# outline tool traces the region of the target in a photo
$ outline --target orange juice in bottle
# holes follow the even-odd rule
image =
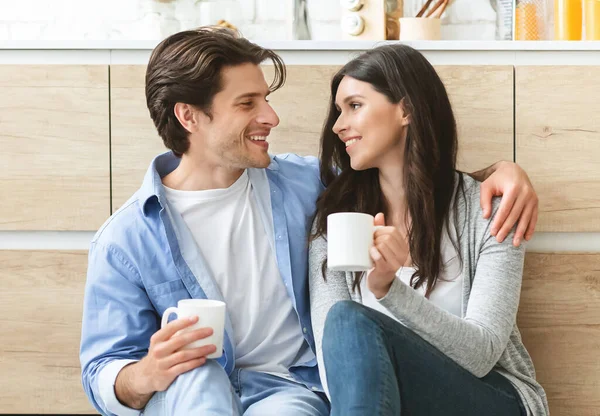
[[[587,0],[585,4],[585,34],[586,32],[585,40],[600,40],[600,0]]]
[[[541,33],[540,16],[541,8],[539,4],[541,2],[534,0],[522,0],[517,2],[515,10],[515,40],[539,40],[542,38]]]
[[[555,24],[555,40],[581,40],[582,34],[582,4],[583,0],[555,0],[554,14]]]

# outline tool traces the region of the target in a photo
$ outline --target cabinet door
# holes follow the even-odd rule
[[[442,79],[448,91],[458,125],[459,143],[458,168],[468,172],[482,169],[500,160],[513,160],[514,137],[513,88],[513,78],[514,72],[512,66],[472,66],[437,66],[436,70]]]
[[[140,187],[145,173],[154,157],[159,154],[167,151],[153,124],[148,111],[145,98],[145,65],[112,65],[110,69],[111,79],[111,152],[112,184],[112,207],[114,212]]]
[[[0,283],[4,289],[0,293],[0,325],[3,334],[0,343],[0,414],[70,414],[93,413],[93,409],[83,391],[79,358],[82,309],[88,251],[36,251],[2,250],[0,254]]]
[[[596,352],[600,350],[600,303],[597,296],[600,291],[600,254],[581,254],[563,253],[541,254],[528,252],[526,256],[523,282],[518,319],[518,325],[525,345],[533,360],[538,380],[547,392],[551,414],[561,415],[596,416],[600,407],[600,361]]]
[[[600,67],[588,66],[524,66],[516,68],[516,160],[528,173],[539,196],[539,216],[538,231],[561,232],[600,232],[600,85],[598,78]]]
[[[97,230],[110,213],[110,202],[108,80],[108,69],[107,65],[83,66],[43,65],[39,66],[19,65],[0,65],[0,146],[2,150],[0,154],[0,191],[2,195],[0,222],[0,230]]]

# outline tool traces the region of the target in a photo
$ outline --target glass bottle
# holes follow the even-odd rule
[[[586,0],[585,7],[585,34],[586,32],[585,40],[600,40],[600,0]]]
[[[563,41],[570,40],[581,40],[582,36],[582,0],[555,0],[554,7],[555,35],[555,40],[559,40]]]

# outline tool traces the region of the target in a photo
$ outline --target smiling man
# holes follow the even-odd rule
[[[224,29],[204,28],[175,34],[161,42],[152,53],[146,73],[146,100],[152,119],[169,152],[155,157],[139,190],[102,226],[91,243],[83,316],[81,350],[82,380],[89,399],[102,414],[143,415],[264,415],[317,416],[329,414],[329,403],[323,393],[316,362],[309,310],[307,271],[307,239],[317,198],[323,190],[317,158],[292,155],[269,156],[267,137],[280,121],[266,97],[285,82],[285,67],[278,55]],[[179,318],[160,329],[161,314],[181,299],[220,299],[227,304],[223,357],[213,361],[205,358],[216,350],[214,345],[182,350],[187,343],[210,336],[211,328],[175,335],[197,321]],[[513,165],[507,165],[486,182],[490,201],[493,193],[502,192],[502,184],[534,195],[524,173]],[[509,230],[531,200],[520,192],[510,198],[506,214]],[[266,82],[259,64],[271,60],[276,75],[271,85]]]

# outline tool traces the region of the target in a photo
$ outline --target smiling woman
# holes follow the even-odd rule
[[[326,189],[318,200],[309,257],[311,315],[322,382],[328,391],[332,402],[331,416],[454,415],[540,416],[549,414],[545,391],[536,380],[532,361],[522,342],[516,324],[523,270],[524,248],[494,239],[490,218],[483,218],[479,183],[457,169],[458,134],[453,110],[445,87],[432,65],[418,52],[405,44],[385,45],[367,51],[341,68],[332,79],[329,113],[321,136],[321,173]],[[370,270],[359,273],[326,268],[328,257],[327,227],[332,213],[357,212],[374,215]],[[494,216],[500,200],[494,200]]]

